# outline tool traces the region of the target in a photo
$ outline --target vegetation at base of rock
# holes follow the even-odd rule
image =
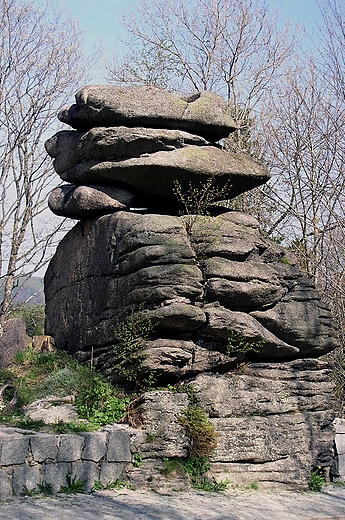
[[[111,481],[107,483],[104,487],[100,481],[96,481],[93,487],[94,492],[95,491],[104,489],[109,490],[115,490],[113,489],[119,490],[124,488],[132,490],[135,490],[135,487],[131,485],[128,481],[122,478],[118,478],[114,481]]]
[[[130,398],[120,394],[115,389],[98,374],[92,372],[88,378],[83,379],[82,385],[79,389],[75,400],[75,404],[79,417],[86,419],[93,425],[97,427],[107,424],[118,422],[125,414],[127,405],[130,403]]]
[[[226,348],[226,355],[238,354],[242,354],[255,353],[259,352],[266,343],[264,339],[260,340],[253,341],[246,338],[240,333],[230,328],[229,333],[228,340]]]
[[[89,367],[81,365],[71,356],[63,351],[44,353],[38,353],[29,347],[26,351],[17,353],[13,365],[6,369],[0,370],[0,385],[9,385],[2,394],[3,406],[0,422],[21,428],[35,430],[48,429],[57,433],[76,433],[80,431],[88,431],[97,429],[103,425],[118,422],[125,416],[130,400],[124,393],[107,382],[104,378]],[[60,421],[55,424],[46,425],[42,420],[35,421],[23,415],[22,408],[38,399],[44,398],[50,395],[74,397],[76,410],[80,418],[88,421],[78,423],[74,422],[67,423]],[[7,407],[15,395],[17,402],[8,414]]]
[[[149,319],[144,314],[142,305],[137,312],[134,307],[122,322],[118,321],[117,325],[114,332],[114,335],[118,343],[113,347],[116,358],[114,366],[115,370],[128,382],[134,385],[135,389],[144,390],[150,389],[156,382],[155,374],[151,371],[147,371],[144,366],[144,362],[146,358],[145,349],[145,341],[147,341],[153,329],[153,325]]]
[[[309,484],[309,490],[315,492],[319,492],[321,491],[323,486],[326,482],[324,477],[322,473],[322,469],[320,466],[319,468],[311,473]]]
[[[136,453],[134,457],[133,464],[134,467],[138,468],[142,466],[143,462],[143,458],[141,454],[140,453]]]
[[[218,481],[214,478],[210,479],[206,474],[210,470],[211,466],[208,457],[200,456],[202,457],[172,458],[163,458],[163,468],[162,473],[166,476],[173,474],[188,475],[192,486],[195,489],[210,492],[220,492],[225,490],[231,482],[228,478],[223,481]]]
[[[60,488],[59,493],[74,494],[81,493],[85,493],[85,488],[86,480],[77,479],[77,478],[76,474],[73,478],[68,474],[66,474],[66,485],[61,485]]]
[[[209,457],[217,446],[217,441],[218,435],[207,414],[199,407],[190,404],[185,411],[184,414],[179,417],[179,422],[185,427],[186,432],[190,439],[190,446],[189,455],[191,458],[198,457]]]

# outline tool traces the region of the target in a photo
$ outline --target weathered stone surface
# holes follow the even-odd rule
[[[143,428],[146,435],[146,441],[141,447],[143,458],[179,457],[185,457],[188,453],[189,440],[185,433],[183,426],[178,421],[179,417],[187,407],[188,403],[188,399],[187,394],[181,394],[170,392],[154,391],[144,393],[139,409],[143,417]]]
[[[48,200],[48,204],[51,211],[57,215],[75,219],[84,219],[111,213],[129,208],[134,198],[132,193],[126,190],[112,186],[86,186],[64,185],[54,189],[50,194]]]
[[[95,462],[89,461],[78,461],[76,462],[72,462],[72,479],[76,478],[76,480],[85,481],[84,488],[85,492],[91,492],[95,482],[100,480],[100,470],[98,466]]]
[[[13,475],[12,480],[13,490],[14,494],[19,495],[22,493],[24,485],[30,491],[37,489],[37,484],[41,483],[40,470],[39,466],[21,466],[13,469]]]
[[[125,429],[115,425],[109,433],[109,438],[108,443],[106,460],[109,462],[131,462],[130,439],[129,433]]]
[[[0,498],[5,498],[11,495],[12,495],[13,490],[12,489],[12,485],[11,481],[10,476],[7,472],[1,469],[0,472]]]
[[[332,385],[328,379],[329,369],[327,363],[312,358],[284,363],[254,363],[243,369],[228,375],[216,376],[209,374],[199,375],[193,382],[199,406],[208,412],[219,436],[218,445],[212,456],[213,463],[212,472],[218,478],[233,478],[238,484],[247,484],[257,480],[262,485],[283,484],[291,489],[307,488],[311,470],[317,466],[331,467],[333,463],[333,438]]]
[[[191,185],[196,188],[212,179],[212,187],[222,189],[221,195],[213,197],[216,201],[226,198],[233,198],[242,193],[268,181],[270,177],[267,167],[245,155],[232,153],[213,146],[198,146],[188,145],[183,148],[146,154],[136,157],[103,161],[84,161],[60,174],[62,180],[75,184],[111,184],[120,185],[134,192],[136,205],[146,207],[156,211],[157,208],[163,213],[176,211],[179,206],[179,202],[174,192],[174,182],[178,181],[184,194]]]
[[[0,337],[0,368],[6,368],[14,361],[14,357],[17,352],[25,350],[27,345],[26,336],[26,325],[24,319],[20,318],[13,318],[6,321],[4,325],[2,334]]]
[[[60,421],[68,422],[80,420],[74,406],[72,403],[73,399],[71,396],[62,398],[57,396],[49,396],[49,397],[38,400],[24,407],[23,410],[24,414],[34,420],[41,420],[48,424],[58,423]]]
[[[108,436],[106,432],[86,432],[82,434],[84,438],[84,445],[81,456],[83,460],[88,460],[93,461],[98,463],[106,455]]]
[[[226,259],[218,257],[214,257],[208,259],[203,262],[203,272],[208,281],[207,283],[206,296],[209,301],[219,301],[219,303],[230,308],[247,309],[270,306],[274,305],[285,295],[286,291],[282,286],[276,273],[272,267],[268,264],[257,262],[236,262]]]
[[[195,217],[188,234],[185,225],[187,217],[133,214],[126,212],[118,213],[78,224],[62,241],[49,267],[45,278],[47,331],[55,336],[58,348],[88,352],[94,345],[96,361],[100,354],[97,349],[114,344],[116,319],[122,319],[143,302],[153,326],[149,340],[147,366],[176,377],[179,369],[182,376],[202,370],[217,370],[224,371],[235,362],[227,341],[232,330],[239,333],[255,346],[245,354],[237,353],[237,360],[271,360],[320,355],[333,349],[337,343],[334,327],[330,313],[321,302],[314,286],[295,266],[295,259],[281,247],[261,237],[252,218],[236,212],[228,212],[215,217]],[[107,356],[107,367],[111,366],[111,357]],[[177,344],[168,340],[189,342]],[[166,369],[171,358],[171,370]],[[97,367],[102,368],[101,356]],[[67,269],[64,258],[69,258]]]
[[[99,479],[103,486],[105,486],[110,483],[115,482],[118,478],[124,477],[125,467],[125,463],[119,463],[103,461],[102,460]]]
[[[10,437],[5,434],[0,436],[1,451],[0,462],[0,466],[4,466],[16,464],[23,464],[28,454],[29,442],[28,436],[18,434],[14,434]]]
[[[53,460],[57,460],[58,446],[58,436],[49,435],[39,433],[41,434],[34,435],[30,437],[30,445],[33,458],[36,462],[43,462],[48,459]]]
[[[169,151],[189,145],[208,145],[207,141],[201,137],[177,130],[156,129],[148,128],[130,128],[121,126],[121,127],[106,128],[102,127],[94,128],[84,133],[72,131],[60,131],[52,137],[44,144],[49,155],[55,159],[53,163],[56,172],[60,174],[82,162],[89,161],[103,161],[112,159],[122,159],[141,156],[143,154],[149,154],[161,151]]]
[[[36,335],[32,337],[32,347],[34,351],[38,353],[47,352],[56,352],[55,344],[55,340],[52,336],[44,335]]]
[[[58,462],[72,462],[77,460],[81,458],[81,454],[84,443],[84,438],[80,435],[66,434],[60,436],[60,440],[58,456]]]
[[[55,463],[43,463],[44,478],[45,482],[50,483],[52,486],[53,492],[56,493],[60,491],[60,486],[67,486],[66,475],[71,475],[71,463],[61,462]]]
[[[237,358],[228,356],[217,351],[211,351],[198,345],[191,341],[168,339],[159,339],[146,342],[147,347],[144,351],[146,358],[143,365],[149,373],[152,370],[162,383],[180,379],[188,376],[189,377],[198,373],[215,370],[220,370],[224,371],[234,366],[237,362]]]
[[[260,322],[245,312],[233,311],[216,304],[207,304],[204,308],[207,319],[207,323],[202,330],[204,336],[217,341],[227,342],[229,337],[229,330],[234,331],[244,337],[249,342],[254,345],[253,350],[250,354],[252,357],[277,359],[297,355],[300,349],[288,344],[281,340],[260,324]]]
[[[107,85],[88,85],[79,90],[76,95],[76,104],[61,111],[59,115],[60,120],[79,130],[87,130],[93,127],[102,126],[116,126],[123,125],[131,127],[140,126],[147,126],[153,128],[176,128],[203,136],[210,140],[217,140],[227,136],[237,128],[233,120],[228,105],[220,96],[210,92],[202,92],[184,99],[176,95],[152,86],[119,87]]]

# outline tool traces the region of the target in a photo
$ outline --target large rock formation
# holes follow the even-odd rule
[[[314,465],[332,465],[331,395],[326,364],[314,359],[334,349],[337,343],[330,312],[322,302],[312,282],[301,273],[292,254],[260,235],[257,221],[245,213],[213,208],[208,215],[177,215],[193,188],[195,194],[213,201],[233,197],[267,181],[270,175],[265,167],[249,157],[224,150],[218,142],[236,128],[227,106],[214,94],[205,93],[185,99],[152,87],[123,88],[104,86],[87,86],[76,94],[76,104],[62,111],[59,118],[76,129],[60,132],[47,141],[46,149],[54,159],[54,167],[62,179],[71,183],[54,189],[48,202],[54,213],[81,220],[61,242],[48,268],[45,279],[46,307],[46,332],[55,337],[57,347],[86,358],[92,354],[96,365],[114,382],[124,382],[113,347],[118,339],[117,329],[134,311],[150,324],[149,333],[140,343],[144,372],[152,374],[160,385],[193,379],[199,405],[208,412],[219,434],[219,445],[213,456],[215,472],[222,474],[228,471],[236,481],[255,480],[304,486]],[[142,415],[150,416],[148,404]]]

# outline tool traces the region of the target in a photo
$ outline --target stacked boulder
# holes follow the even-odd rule
[[[98,215],[126,209],[133,205],[147,208],[151,212],[176,213],[178,202],[173,190],[174,181],[178,182],[184,191],[190,183],[196,186],[212,178],[215,187],[222,187],[222,198],[232,198],[267,181],[269,177],[267,169],[244,155],[229,154],[216,143],[236,128],[228,107],[219,96],[206,92],[184,99],[154,87],[127,88],[104,86],[87,86],[76,94],[76,104],[60,113],[59,119],[73,127],[77,131],[61,131],[46,142],[46,150],[54,160],[54,168],[63,180],[72,183],[52,191],[48,204],[54,213],[72,218],[85,219]]]
[[[153,87],[86,86],[76,94],[76,104],[60,112],[59,119],[74,129],[60,132],[47,141],[46,148],[61,179],[70,183],[53,190],[48,203],[54,213],[80,220],[61,242],[48,268],[45,279],[46,309],[46,333],[54,336],[57,347],[86,359],[92,355],[96,365],[115,383],[120,382],[113,346],[116,341],[116,327],[134,311],[140,309],[153,326],[144,342],[145,370],[154,374],[159,385],[190,380],[194,382],[198,404],[208,412],[219,433],[219,446],[214,456],[218,473],[235,473],[237,481],[254,480],[303,487],[314,465],[332,465],[332,397],[327,364],[316,359],[336,347],[337,341],[330,312],[322,302],[313,283],[301,273],[292,254],[260,235],[257,221],[248,214],[219,208],[211,215],[179,215],[181,200],[174,189],[177,184],[180,194],[187,194],[190,187],[200,193],[204,188],[213,190],[213,200],[232,198],[267,181],[270,177],[267,168],[244,154],[224,151],[220,141],[237,129],[226,104],[217,95],[205,92],[185,99]]]

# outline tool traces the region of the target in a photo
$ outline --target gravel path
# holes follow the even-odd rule
[[[29,497],[17,497],[0,503],[0,519],[29,520],[167,520],[254,520],[341,519],[345,520],[345,488],[329,484],[321,493],[298,493],[294,492],[272,493],[263,493],[258,491],[236,492],[229,492],[225,494],[215,494],[200,492],[170,492],[166,494],[128,490],[95,492],[89,495],[59,495],[53,498]]]

